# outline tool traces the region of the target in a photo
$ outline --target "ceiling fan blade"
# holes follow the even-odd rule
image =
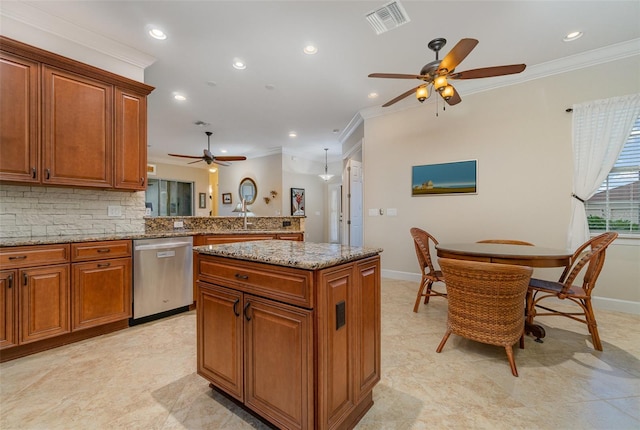
[[[498,66],[474,69],[452,74],[448,76],[452,79],[471,79],[516,74],[525,70],[526,66],[525,64],[516,64],[514,65]]]
[[[203,156],[192,156],[188,155],[174,154],[167,154],[170,156],[186,158],[199,159],[203,158],[201,157]]]
[[[200,156],[200,159],[192,162],[186,163],[189,164],[193,164],[203,161],[203,160]]]
[[[443,59],[440,63],[439,70],[446,69],[447,73],[453,71],[466,57],[475,47],[478,43],[477,39],[464,38],[459,41],[452,49]]]
[[[216,156],[212,158],[214,158],[214,161],[224,161],[222,162],[231,161],[242,161],[246,160],[246,157],[244,156]]]
[[[405,92],[393,99],[389,101],[382,105],[382,107],[387,107],[407,97],[413,93],[420,87],[423,85],[420,85],[416,87]]]
[[[451,87],[453,90],[453,94],[449,99],[445,99],[445,102],[451,106],[455,105],[461,102],[461,98],[459,94],[456,89],[452,86]]]
[[[404,74],[382,73],[373,73],[368,75],[368,77],[373,78],[382,78],[403,79],[423,79],[423,76],[420,75]]]
[[[212,160],[213,163],[223,166],[230,166],[231,164],[227,162],[221,161],[219,161],[217,157]]]

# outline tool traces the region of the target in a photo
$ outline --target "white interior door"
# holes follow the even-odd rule
[[[349,233],[349,246],[363,246],[363,198],[362,163],[354,160],[349,160],[348,164],[349,180],[349,191],[348,195],[349,209],[348,227]]]
[[[328,188],[328,227],[329,233],[328,237],[329,243],[341,243],[341,236],[340,232],[341,228],[340,221],[341,223],[342,191],[342,184],[330,184]]]

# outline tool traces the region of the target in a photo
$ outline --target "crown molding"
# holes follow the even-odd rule
[[[117,60],[134,66],[141,69],[148,67],[156,61],[155,57],[132,48],[128,46],[67,21],[26,3],[15,1],[4,1],[0,10],[0,14],[3,18],[12,20],[41,31],[48,34],[54,35],[103,54]]]

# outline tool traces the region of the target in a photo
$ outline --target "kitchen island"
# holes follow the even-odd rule
[[[209,381],[211,386],[226,394],[277,427],[289,429],[351,429],[373,404],[372,390],[380,379],[380,249],[278,240],[268,240],[194,247],[196,252],[194,272],[197,280],[197,372]]]

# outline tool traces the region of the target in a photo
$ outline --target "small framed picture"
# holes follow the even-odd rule
[[[232,204],[232,194],[230,193],[223,193],[222,196],[222,203],[225,204]]]
[[[291,212],[292,216],[305,216],[305,190],[301,188],[291,188]]]
[[[206,208],[206,193],[199,193],[199,208]]]

